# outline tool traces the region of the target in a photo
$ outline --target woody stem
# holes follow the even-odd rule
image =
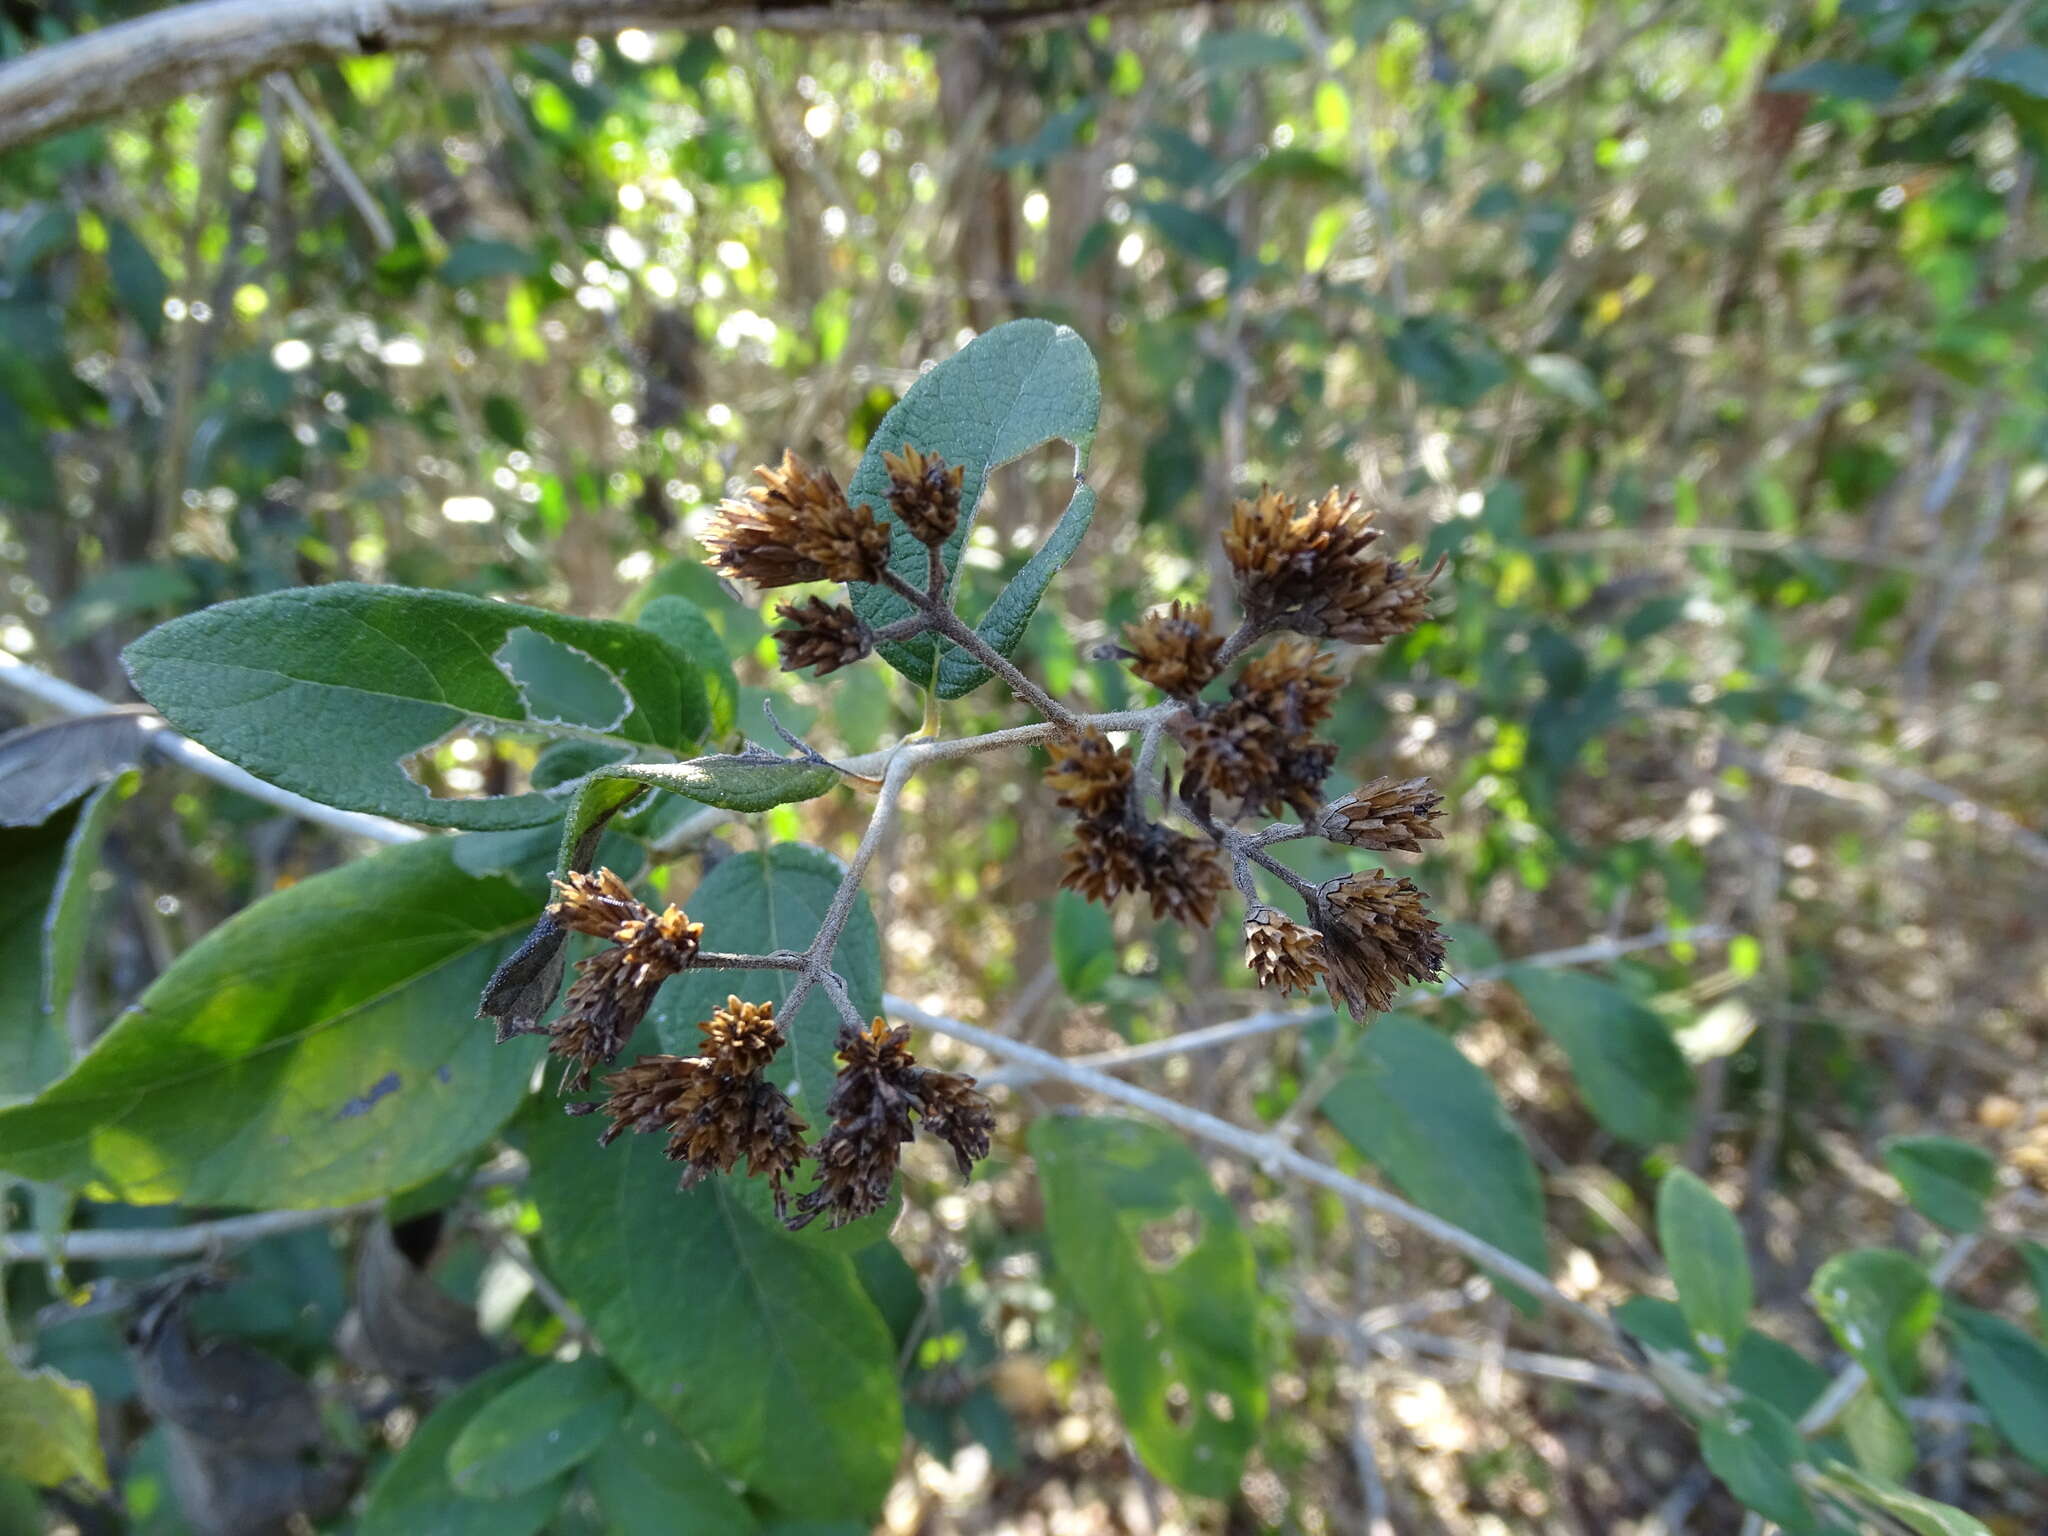
[[[883,570],[883,584],[922,611],[932,629],[949,640],[1006,683],[1013,693],[1066,733],[1076,733],[1081,726],[1074,715],[1018,669],[933,595],[915,587],[893,570]]]
[[[1215,664],[1219,670],[1229,665],[1253,643],[1267,632],[1270,626],[1246,617],[1225,641],[1217,654]]]

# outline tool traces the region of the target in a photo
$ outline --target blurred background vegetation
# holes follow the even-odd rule
[[[694,598],[741,660],[741,729],[764,736],[760,698],[825,751],[863,752],[918,725],[919,699],[880,666],[813,683],[778,675],[760,615],[702,570],[691,536],[726,488],[787,445],[846,474],[917,366],[1006,318],[1041,315],[1080,330],[1104,374],[1096,527],[1018,660],[1078,705],[1120,708],[1132,685],[1094,650],[1151,601],[1202,595],[1234,495],[1357,485],[1408,550],[1450,556],[1433,624],[1358,665],[1337,725],[1342,773],[1430,774],[1448,794],[1447,836],[1417,874],[1455,930],[1454,968],[1665,930],[1709,935],[1628,954],[1608,975],[1673,1027],[1702,1084],[1683,1161],[1741,1210],[1768,1315],[1794,1343],[1825,1337],[1798,1299],[1816,1262],[1842,1246],[1915,1240],[1876,1148],[1886,1135],[1941,1130],[1996,1154],[2017,1219],[2048,1225],[2048,1123],[2035,1114],[2048,1031],[2048,353],[2040,155],[2048,129],[2048,18],[2022,3],[1332,0],[885,33],[849,16],[819,30],[611,31],[521,44],[343,59],[45,136],[0,156],[0,648],[110,699],[128,698],[117,652],[152,622],[233,596],[346,579],[436,586],[615,616],[666,590]],[[1403,1531],[1732,1531],[1741,1515],[1699,1472],[1685,1432],[1621,1395],[1505,1369],[1497,1347],[1521,1326],[1499,1298],[1471,1309],[1449,1355],[1365,1360],[1305,1327],[1272,1383],[1276,1416],[1236,1502],[1188,1502],[1136,1475],[1103,1390],[1075,1370],[1073,1326],[1026,1263],[1043,1234],[1015,1145],[1007,1174],[912,1195],[897,1236],[921,1274],[940,1276],[957,1357],[932,1364],[889,1520],[895,1530],[1358,1529],[1376,1475]],[[1055,899],[1059,850],[1037,764],[1022,758],[918,780],[875,892],[892,990],[1076,1055],[1252,1012],[1232,921],[1209,942]],[[117,814],[76,1010],[103,1022],[194,938],[255,897],[346,858],[344,841],[193,778],[155,773]],[[1556,1271],[1574,1294],[1614,1302],[1661,1271],[1644,1231],[1658,1161],[1615,1141],[1574,1101],[1515,992],[1483,985],[1427,1008],[1489,1072],[1543,1168]],[[1216,1165],[1258,1244],[1276,1323],[1415,1300],[1461,1271],[1242,1166]],[[250,1249],[208,1323],[331,1372],[344,1260],[322,1232]],[[1272,1122],[1315,1080],[1318,1029],[1139,1072],[1199,1107]],[[1965,1427],[1937,1437],[1929,1486],[2008,1532],[2048,1529],[2048,1483]],[[993,592],[1066,501],[1057,448],[1000,478],[973,541],[971,580]],[[49,1329],[37,1354],[93,1384],[115,1423],[134,1390],[107,1324]],[[62,0],[0,5],[0,51],[17,56],[146,6]],[[865,812],[846,796],[771,813],[758,833],[844,848]],[[137,1530],[180,1529],[149,1440],[118,1439]],[[469,745],[427,769],[452,793],[504,787],[531,765]],[[472,1296],[499,1251],[451,1224],[439,1278]],[[957,733],[1013,718],[994,688],[947,708]],[[1979,1306],[2024,1293],[2009,1257],[1967,1278]],[[49,1299],[35,1267],[16,1266],[8,1291],[17,1330]],[[500,1330],[557,1325],[498,1285]]]

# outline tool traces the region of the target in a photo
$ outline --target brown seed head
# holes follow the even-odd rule
[[[667,973],[642,963],[628,949],[614,945],[578,962],[576,979],[570,987],[560,1016],[549,1029],[549,1052],[567,1062],[559,1090],[580,1091],[587,1087],[593,1067],[616,1059],[643,1018]]]
[[[1278,989],[1283,996],[1309,991],[1325,969],[1323,936],[1313,929],[1300,925],[1270,906],[1257,903],[1249,908],[1245,924],[1246,965],[1253,971],[1262,987]]]
[[[1124,647],[1130,653],[1132,673],[1175,698],[1192,698],[1217,675],[1217,657],[1224,640],[1211,632],[1211,613],[1206,604],[1182,605],[1177,599],[1166,608],[1124,628]]]
[[[1140,889],[1139,839],[1120,816],[1115,819],[1082,819],[1075,827],[1074,840],[1064,852],[1061,885],[1098,904],[1106,904],[1124,891]]]
[[[873,633],[849,605],[828,603],[814,595],[797,603],[780,605],[778,614],[788,622],[773,632],[782,670],[791,671],[812,666],[821,677],[864,658],[873,649]]]
[[[1383,776],[1330,803],[1315,819],[1312,830],[1331,841],[1371,849],[1420,852],[1420,840],[1441,838],[1442,833],[1435,824],[1444,798],[1432,789],[1427,777],[1398,781]]]
[[[973,1076],[925,1069],[921,1073],[918,1089],[922,1109],[920,1129],[924,1134],[948,1143],[953,1149],[958,1169],[963,1179],[971,1174],[973,1164],[989,1154],[994,1126],[994,1110],[985,1096],[976,1088]]]
[[[621,925],[651,916],[651,911],[637,900],[621,879],[607,867],[594,873],[574,872],[555,883],[559,898],[548,907],[548,914],[563,926],[602,939],[613,939]]]
[[[1224,541],[1247,617],[1258,624],[1363,644],[1381,643],[1415,628],[1427,615],[1427,591],[1443,562],[1425,575],[1413,564],[1390,560],[1369,548],[1380,535],[1356,494],[1333,489],[1304,510],[1294,499],[1265,489],[1256,500],[1237,502]]]
[[[1213,925],[1217,899],[1230,884],[1215,844],[1150,823],[1138,843],[1137,885],[1150,896],[1154,920],[1170,919],[1197,929]]]
[[[833,1228],[874,1213],[885,1205],[900,1161],[900,1147],[914,1136],[912,1113],[917,1106],[915,1059],[907,1048],[908,1027],[890,1028],[879,1016],[867,1032],[842,1025],[837,1042],[842,1065],[827,1105],[834,1124],[817,1146],[818,1184],[799,1199],[791,1226],[798,1229],[823,1212]]]
[[[834,477],[827,471],[814,471],[792,452],[786,452],[780,470],[761,466],[755,471],[764,484],[747,492],[745,498],[722,500],[704,541],[714,566],[723,573],[767,588],[819,580],[861,582],[877,580],[888,561],[891,534],[867,506],[851,507]]]
[[[1044,781],[1058,793],[1058,803],[1093,818],[1119,818],[1126,813],[1135,764],[1128,752],[1114,747],[1100,730],[1089,728],[1069,739],[1055,739],[1047,744],[1051,760]]]
[[[884,452],[883,461],[889,477],[887,500],[894,515],[919,541],[932,548],[943,544],[957,528],[965,466],[949,466],[940,458],[906,443],[900,455]]]
[[[1311,729],[1329,718],[1344,684],[1336,658],[1309,640],[1281,640],[1246,661],[1232,687],[1232,695],[1288,736]]]
[[[1445,962],[1445,944],[1440,929],[1428,912],[1423,895],[1408,878],[1395,879],[1378,870],[1345,875],[1318,888],[1310,915],[1325,936],[1325,955],[1330,991],[1359,1017],[1387,1010],[1403,981],[1423,982],[1440,976]]]
[[[756,1004],[730,994],[727,1003],[699,1025],[703,1048],[701,1054],[714,1070],[729,1076],[749,1076],[761,1073],[785,1044],[785,1035],[774,1015],[775,1003],[771,1000]]]

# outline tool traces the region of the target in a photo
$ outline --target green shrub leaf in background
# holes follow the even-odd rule
[[[457,1491],[448,1476],[448,1454],[477,1415],[540,1369],[533,1361],[513,1361],[493,1369],[435,1407],[419,1424],[401,1452],[387,1464],[370,1489],[358,1529],[361,1536],[521,1536],[530,1536],[544,1527],[561,1502],[564,1490],[561,1479],[533,1488],[513,1498],[473,1499]]]
[[[704,926],[703,945],[718,950],[759,953],[807,948],[830,904],[844,870],[832,856],[805,845],[785,843],[721,860],[681,904]],[[650,1015],[663,1050],[687,1057],[702,1045],[697,1025],[736,992],[751,1001],[783,1001],[794,981],[790,971],[733,972],[692,970],[665,985]],[[771,1073],[790,1090],[804,1118],[816,1129],[828,1124],[825,1106],[836,1072],[837,1011],[821,989],[814,989],[793,1018],[780,1021],[790,1040]],[[879,935],[866,894],[860,894],[838,943],[833,966],[847,979],[856,1009],[869,1018],[882,1012],[882,973]],[[876,1237],[887,1228],[876,1223]]]
[[[464,1496],[496,1500],[514,1497],[548,1483],[584,1460],[617,1430],[630,1402],[629,1394],[604,1361],[586,1354],[572,1361],[553,1361],[493,1397],[463,1427],[447,1451],[447,1470],[451,1484]]]
[[[1972,1392],[2003,1436],[2022,1457],[2039,1470],[2048,1471],[2048,1350],[2031,1335],[2001,1317],[1951,1301],[1944,1308],[1943,1318]]]
[[[407,771],[408,759],[461,729],[594,741],[629,749],[687,750],[703,736],[711,717],[703,677],[697,665],[649,631],[623,623],[578,619],[448,592],[338,584],[278,592],[219,605],[164,624],[133,643],[123,655],[138,691],[176,727],[262,779],[332,805],[424,823],[484,830],[554,821],[564,806],[558,797],[534,793],[475,799],[436,798]]]
[[[473,1019],[476,995],[511,941],[533,922],[533,880],[464,868],[473,840],[444,838],[399,845],[279,891],[226,920],[175,960],[72,1070],[31,1102],[0,1110],[0,1168],[129,1202],[298,1207],[348,1203],[391,1193],[432,1176],[491,1137],[524,1096],[536,1054],[529,1043],[498,1047]],[[545,844],[534,840],[536,878]]]
[[[1234,1494],[1265,1414],[1264,1374],[1257,1339],[1258,1290],[1252,1250],[1231,1205],[1216,1192],[1199,1160],[1177,1136],[1159,1127],[1119,1117],[1052,1116],[1039,1119],[1030,1130],[1057,1275],[1101,1338],[1103,1368],[1137,1452],[1157,1476],[1188,1492],[1220,1499]]]
[[[556,1104],[541,1102],[523,1123],[549,1268],[581,1309],[611,1363],[721,1467],[793,1517],[866,1519],[878,1509],[893,1477],[903,1434],[894,1341],[846,1257],[797,1242],[754,1216],[716,1180],[678,1193],[675,1165],[664,1159],[659,1137],[629,1137],[607,1149],[598,1146],[589,1122],[564,1116]]]
[[[1917,1345],[1937,1317],[1940,1299],[1921,1265],[1897,1250],[1864,1248],[1832,1256],[1815,1274],[1809,1292],[1814,1306],[1844,1349],[1863,1365],[1884,1397],[1896,1408],[1902,1405],[1909,1391]]]
[[[1752,1276],[1737,1219],[1700,1179],[1684,1168],[1673,1168],[1659,1187],[1656,1214],[1660,1246],[1679,1293],[1679,1306],[1702,1353],[1713,1363],[1717,1375],[1726,1371],[1745,1329],[1753,1301]]]
[[[1929,1220],[1959,1232],[1974,1232],[1982,1226],[1984,1202],[1995,1186],[1996,1162],[1982,1149],[1965,1142],[1943,1136],[1895,1137],[1883,1144],[1884,1165],[1898,1178],[1914,1208]]]
[[[1598,1122],[1613,1135],[1642,1147],[1683,1140],[1689,1128],[1695,1085],[1692,1070],[1668,1028],[1656,1014],[1611,984],[1570,971],[1518,965],[1508,975],[1540,1027],[1564,1051],[1580,1090]]]
[[[1502,1106],[1489,1080],[1446,1035],[1396,1013],[1378,1018],[1350,1050],[1349,1067],[1323,1100],[1322,1112],[1354,1148],[1379,1167],[1415,1202],[1541,1271],[1548,1270],[1541,1183],[1525,1142]],[[1529,1311],[1534,1299],[1509,1284],[1503,1288]]]
[[[731,734],[737,723],[739,687],[726,647],[700,605],[678,594],[661,594],[642,605],[632,622],[662,638],[672,649],[696,663],[702,675],[708,698],[708,732],[715,742]]]
[[[67,866],[67,851],[84,812],[77,806],[59,812],[37,827],[0,827],[0,865],[8,874],[0,886],[0,1105],[30,1097],[63,1073],[71,1058],[62,1019],[44,1011],[52,985],[45,923]]]
[[[1099,995],[1105,982],[1117,972],[1117,957],[1112,916],[1103,906],[1089,902],[1071,890],[1061,890],[1054,899],[1052,950],[1064,994],[1076,1001],[1089,1001]]]
[[[1830,1491],[1849,1501],[1883,1513],[1916,1536],[1993,1536],[1986,1526],[1963,1511],[1915,1494],[1836,1461],[1825,1468],[1819,1481]]]
[[[740,1536],[749,1536],[760,1528],[752,1514],[700,1452],[680,1434],[668,1420],[645,1403],[635,1403],[615,1433],[605,1440],[585,1463],[585,1475],[602,1508],[610,1536]]]
[[[1792,1421],[1766,1402],[1744,1398],[1702,1426],[1700,1445],[1707,1466],[1742,1504],[1782,1526],[1792,1536],[1799,1536],[1814,1529],[1812,1511],[1794,1469],[1811,1463],[1807,1446]]]
[[[91,1390],[48,1369],[27,1372],[20,1369],[5,1350],[0,1350],[0,1472],[19,1477],[36,1486],[55,1486],[74,1479],[96,1489],[107,1489],[108,1480],[100,1443],[97,1410]]]
[[[1100,386],[1093,354],[1075,331],[1040,320],[1019,320],[994,328],[921,375],[877,427],[848,490],[849,499],[886,515],[887,472],[881,456],[909,444],[965,468],[959,526],[943,547],[949,601],[957,581],[960,558],[992,471],[1048,442],[1062,439],[1075,447],[1075,491],[1060,521],[975,627],[1002,655],[1013,652],[1050,581],[1078,546],[1092,517],[1097,493],[1080,480],[1092,449],[1100,407]],[[909,679],[948,698],[960,697],[987,680],[988,672],[936,637],[929,635],[879,648],[886,659]],[[879,586],[855,585],[852,605],[871,626],[880,627],[911,612],[905,600]],[[927,549],[898,525],[891,564],[904,579],[922,588],[927,578]]]

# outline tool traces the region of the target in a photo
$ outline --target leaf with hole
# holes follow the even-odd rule
[[[1013,652],[1050,581],[1076,549],[1093,515],[1095,492],[1081,481],[1092,448],[1100,409],[1100,387],[1093,355],[1075,331],[1040,320],[1018,320],[988,331],[921,375],[878,426],[848,489],[849,499],[886,514],[887,472],[881,456],[910,444],[965,469],[959,525],[941,550],[945,599],[951,603],[965,546],[993,470],[1047,443],[1060,439],[1073,445],[1076,489],[1052,533],[1001,593],[977,628],[1001,655]],[[987,680],[987,671],[948,643],[927,635],[879,648],[890,664],[921,687],[938,689],[943,697],[960,697]],[[912,612],[905,600],[881,586],[857,584],[851,590],[853,606],[871,626],[880,627]],[[927,548],[896,525],[891,565],[900,577],[921,589],[928,580]]]
[[[1693,1073],[1668,1028],[1657,1015],[1611,984],[1573,972],[1520,965],[1511,968],[1509,978],[1543,1031],[1564,1051],[1580,1090],[1598,1122],[1612,1134],[1636,1145],[1651,1146],[1684,1140],[1690,1123],[1695,1087]]]
[[[1216,1192],[1198,1158],[1178,1137],[1160,1127],[1114,1116],[1040,1118],[1030,1129],[1057,1276],[1101,1338],[1102,1365],[1137,1453],[1155,1474],[1187,1492],[1218,1499],[1233,1496],[1265,1415],[1264,1371],[1258,1344],[1259,1293],[1253,1253],[1232,1206]]]
[[[350,1203],[396,1192],[435,1174],[494,1135],[525,1094],[536,1054],[529,1042],[499,1047],[473,1019],[474,999],[499,958],[531,923],[544,841],[519,874],[474,874],[463,866],[469,839],[431,839],[393,847],[275,892],[219,925],[167,967],[76,1066],[30,1102],[0,1110],[0,1164],[13,1173],[128,1202],[300,1207]]]
[[[1384,1170],[1409,1198],[1542,1272],[1548,1268],[1541,1183],[1526,1145],[1486,1076],[1448,1037],[1412,1019],[1395,1014],[1377,1018],[1350,1050],[1348,1069],[1322,1101],[1322,1113],[1361,1154]],[[1503,1287],[1526,1312],[1534,1308],[1534,1299],[1511,1285]]]
[[[1680,1166],[1667,1173],[1659,1188],[1656,1215],[1660,1245],[1679,1293],[1679,1306],[1702,1353],[1713,1363],[1717,1375],[1726,1371],[1736,1345],[1743,1334],[1753,1302],[1752,1278],[1742,1235],[1734,1216],[1698,1177]]]
[[[1899,1180],[1915,1210],[1931,1221],[1959,1232],[1975,1232],[1983,1225],[1984,1203],[1996,1184],[1996,1161],[1981,1148],[1953,1138],[1938,1136],[1893,1137],[1883,1144],[1882,1154],[1887,1169]]]
[[[612,1365],[723,1469],[792,1517],[865,1519],[877,1512],[894,1476],[903,1434],[894,1343],[846,1257],[810,1247],[755,1219],[717,1179],[680,1193],[658,1137],[631,1136],[600,1149],[587,1121],[566,1117],[554,1104],[539,1104],[521,1124],[549,1269],[579,1305]]]

